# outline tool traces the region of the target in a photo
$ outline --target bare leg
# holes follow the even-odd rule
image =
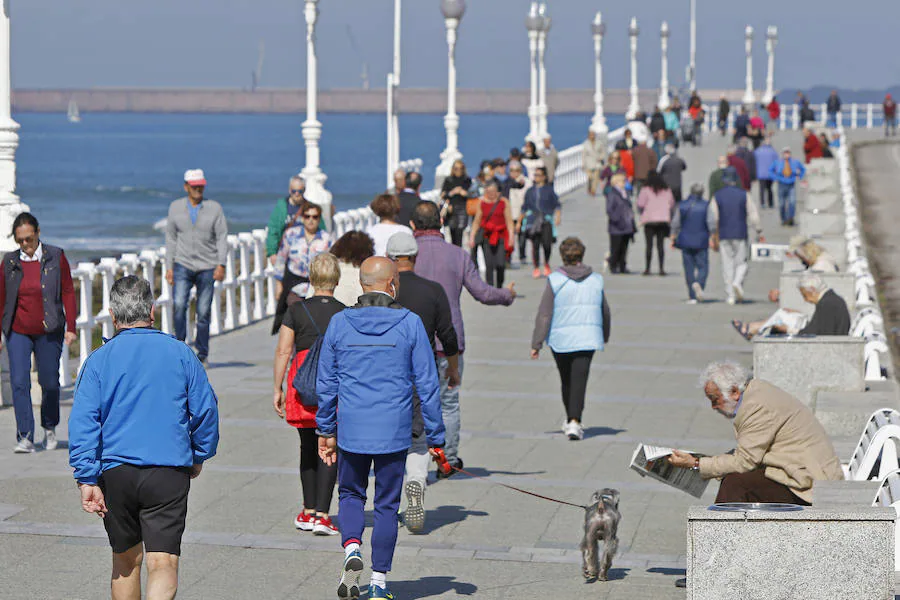
[[[148,575],[147,592],[146,600],[171,600],[175,598],[178,582],[178,568],[179,556],[162,552],[147,552]]]
[[[122,553],[113,553],[113,564],[111,582],[111,594],[112,600],[141,600],[141,565],[143,556],[142,545],[140,543]]]

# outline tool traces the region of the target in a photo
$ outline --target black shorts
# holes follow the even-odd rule
[[[162,552],[179,556],[187,511],[187,502],[190,485],[190,468],[120,465],[105,471],[99,479],[99,486],[103,492],[108,512],[103,521],[113,553],[122,553],[143,541],[145,552]]]

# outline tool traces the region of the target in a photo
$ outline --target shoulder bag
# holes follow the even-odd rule
[[[300,401],[303,406],[313,408],[318,406],[318,396],[316,390],[316,382],[320,352],[323,341],[323,336],[308,309],[304,300],[299,301],[316,331],[317,337],[314,343],[308,350],[303,362],[298,368],[292,383],[299,396]]]

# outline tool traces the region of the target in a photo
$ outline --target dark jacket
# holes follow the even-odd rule
[[[720,99],[719,105],[718,118],[720,122],[726,122],[730,111],[730,103],[725,99]]]
[[[830,95],[827,101],[826,110],[830,113],[836,113],[840,111],[841,107],[841,102],[839,96],[835,95]]]
[[[710,198],[713,198],[718,191],[725,187],[723,179],[726,171],[732,171],[737,177],[737,172],[734,168],[729,166],[723,169],[715,169],[710,176],[708,185]]]
[[[553,316],[554,302],[554,294],[549,280],[543,293],[536,318],[532,339],[532,349],[540,350],[549,333]],[[583,264],[565,265],[559,268],[573,281],[581,281],[590,276],[593,272],[591,267]],[[611,326],[611,315],[604,291],[602,304],[603,340],[605,344],[609,341]]]
[[[691,195],[676,207],[672,225],[672,231],[676,236],[675,245],[680,249],[702,250],[708,248],[710,235],[709,218],[709,203],[699,196]]]
[[[756,160],[753,151],[743,147],[738,147],[736,150],[735,155],[744,161],[745,165],[747,168],[749,177],[751,182],[757,180],[757,173]]]
[[[749,201],[747,193],[735,186],[730,185],[718,191],[715,195],[719,218],[718,227],[719,236],[721,240],[748,240],[748,224],[747,205]]]
[[[408,226],[412,218],[414,208],[421,200],[420,196],[417,193],[404,190],[398,193],[398,198],[400,206],[400,210],[397,217],[396,222],[401,225]]]
[[[632,151],[632,155],[634,162],[634,179],[638,181],[642,181],[646,179],[650,171],[656,169],[658,160],[655,152],[648,146],[642,143],[635,146]]]
[[[606,206],[608,218],[608,233],[611,235],[624,235],[633,234],[635,230],[634,215],[632,205],[626,194],[625,196],[616,187],[610,187],[607,197]]]
[[[813,316],[807,324],[798,334],[805,335],[832,335],[841,336],[848,335],[851,327],[851,318],[845,301],[832,290],[828,289],[816,304]]]
[[[658,131],[666,129],[665,124],[665,120],[664,115],[658,111],[653,113],[651,117],[649,126],[651,133],[655,134]]]
[[[683,159],[675,154],[664,156],[658,164],[657,169],[666,185],[673,190],[680,190],[682,186],[682,174],[686,169],[686,165]]]
[[[65,330],[75,332],[76,311],[74,289],[69,264],[62,249],[42,243],[41,282],[43,292],[44,326],[47,334]],[[0,282],[0,304],[3,310],[1,322],[3,335],[8,338],[12,330],[18,298],[18,292],[23,276],[19,249],[3,255],[3,276]]]
[[[735,154],[727,156],[728,164],[737,172],[741,187],[745,190],[750,190],[751,184],[751,179],[747,164],[740,157]]]

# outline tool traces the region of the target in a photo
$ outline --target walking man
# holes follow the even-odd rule
[[[782,151],[782,158],[772,163],[769,170],[771,178],[778,182],[778,199],[782,226],[793,226],[796,206],[796,183],[804,177],[806,171],[804,165],[798,160],[792,157],[791,149],[785,146]]]
[[[434,348],[435,335],[440,341],[448,361],[449,386],[453,388],[459,386],[458,355],[458,343],[451,317],[449,300],[441,285],[418,275],[414,272],[418,248],[415,238],[409,233],[402,232],[392,235],[387,244],[387,256],[397,264],[400,285],[396,299],[398,303],[418,316],[422,321],[428,339]],[[413,398],[414,404],[412,444],[406,459],[406,484],[404,488],[407,498],[407,506],[404,516],[404,523],[410,532],[415,533],[422,531],[425,521],[424,495],[430,458],[424,433],[424,422],[422,416],[419,397],[416,393]]]
[[[674,143],[667,143],[665,146],[665,154],[659,162],[657,166],[657,170],[665,184],[670,188],[676,202],[682,202],[682,177],[683,173],[686,169],[686,163],[677,153]]]
[[[416,205],[421,199],[419,195],[419,190],[422,183],[422,177],[420,173],[413,171],[406,175],[405,182],[405,187],[398,194],[398,198],[400,205],[400,210],[396,222],[401,225],[408,226],[411,219],[413,210]]]
[[[885,133],[885,137],[896,135],[896,103],[889,92],[885,97],[883,104],[884,125]]]
[[[543,141],[543,147],[540,152],[542,160],[548,176],[548,181],[552,184],[554,181],[556,172],[559,165],[559,155],[557,150],[552,143],[552,139],[550,135],[546,135]]]
[[[828,115],[828,127],[833,128],[837,127],[837,123],[842,104],[837,92],[837,90],[832,90],[827,101],[826,108]]]
[[[595,197],[600,180],[600,173],[604,166],[606,159],[606,141],[599,139],[593,129],[589,129],[587,138],[582,145],[582,155],[583,169],[588,177],[587,188],[590,195]]]
[[[762,239],[762,233],[757,206],[751,201],[748,193],[739,187],[737,175],[727,169],[723,177],[724,188],[717,192],[709,207],[713,212],[717,233],[714,237],[713,248],[721,251],[723,276],[728,304],[732,305],[736,302],[743,302],[744,292],[742,285],[748,269],[749,241],[749,229],[754,229],[758,238]]]
[[[338,477],[340,525],[345,556],[344,565],[337,594],[339,598],[359,598],[359,580],[363,565],[360,549],[365,522],[365,504],[370,470],[373,464],[375,473],[374,522],[372,537],[372,575],[368,592],[369,599],[394,597],[387,589],[386,574],[391,568],[398,530],[397,518],[406,460],[412,437],[414,387],[420,398],[427,443],[432,453],[444,444],[444,429],[440,413],[439,386],[432,348],[421,320],[395,301],[400,284],[396,265],[385,257],[372,257],[361,263],[360,282],[364,292],[355,306],[335,315],[330,322],[322,344],[317,379],[319,402],[316,420],[319,437],[319,454],[328,466],[338,462]]]
[[[266,253],[271,265],[275,264],[285,229],[291,224],[298,223],[300,219],[298,212],[304,201],[305,181],[300,175],[295,175],[290,178],[289,185],[289,195],[285,198],[280,198],[277,202],[270,215],[267,231],[266,246]]]
[[[415,268],[416,274],[441,284],[449,299],[452,321],[457,337],[459,353],[458,366],[460,378],[464,375],[465,334],[460,305],[460,297],[464,286],[474,299],[485,305],[511,305],[516,296],[514,282],[503,288],[496,288],[487,284],[480,277],[476,266],[467,252],[445,241],[441,231],[442,224],[438,208],[433,202],[423,201],[417,205],[413,215],[412,223],[418,246],[418,253]],[[461,469],[464,465],[462,459],[458,457],[459,447],[460,415],[459,386],[451,387],[450,364],[443,346],[438,342],[436,346],[438,357],[438,368],[440,379],[440,397],[443,420],[446,430],[446,440],[445,453],[450,464]],[[455,471],[445,475],[438,472],[438,479],[451,476]]]
[[[148,281],[131,275],[118,280],[110,291],[110,311],[117,334],[88,357],[78,378],[69,423],[69,460],[81,493],[82,509],[102,517],[113,553],[111,592],[113,600],[141,600],[141,566],[145,556],[148,571],[146,600],[172,600],[177,592],[179,558],[186,517],[190,480],[200,475],[204,462],[215,455],[219,438],[217,399],[200,362],[184,344],[153,328],[154,316],[153,299]]]
[[[771,172],[772,166],[779,158],[777,151],[772,147],[770,138],[766,138],[764,141],[754,152],[757,179],[759,184],[760,208],[773,208],[774,204],[773,187],[773,176]]]
[[[174,318],[175,334],[178,340],[185,341],[187,334],[187,313],[191,288],[196,286],[196,330],[195,349],[200,362],[205,364],[209,353],[209,335],[214,282],[224,280],[227,251],[227,223],[221,206],[218,202],[204,198],[206,180],[202,169],[187,170],[184,177],[184,188],[188,196],[172,202],[168,214],[166,233],[166,281],[174,287]]]

